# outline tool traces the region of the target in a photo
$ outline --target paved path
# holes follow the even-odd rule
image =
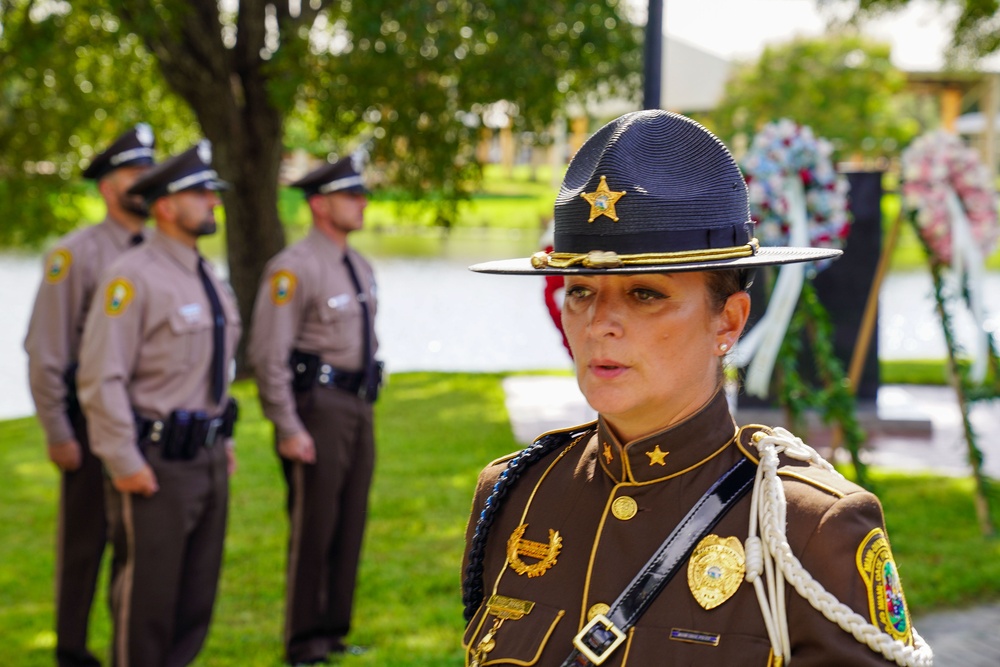
[[[933,470],[939,474],[969,475],[960,411],[953,392],[945,387],[909,386],[885,386],[880,389],[876,411],[861,418],[870,436],[869,462],[884,467],[909,470]],[[932,613],[915,619],[914,625],[935,651],[935,667],[1000,667],[1000,602],[962,610],[950,610]],[[527,443],[543,432],[591,420],[596,416],[578,391],[574,378],[567,376],[514,376],[504,380],[507,407],[515,436],[521,443]],[[1000,404],[979,404],[971,411],[971,420],[978,434],[1000,432]],[[993,478],[1000,478],[1000,438],[980,438],[977,443],[985,456],[984,470]],[[746,412],[738,421],[779,424],[785,420],[776,412],[750,414]],[[817,428],[804,439],[822,453],[829,435]]]

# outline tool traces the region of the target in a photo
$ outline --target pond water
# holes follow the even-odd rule
[[[542,303],[542,278],[527,276],[500,276],[469,273],[467,265],[487,259],[526,256],[534,250],[536,239],[525,233],[489,234],[474,231],[444,239],[436,235],[420,237],[359,236],[357,246],[371,258],[379,287],[380,308],[377,329],[381,347],[380,355],[390,372],[420,370],[443,371],[496,371],[570,368],[570,361]],[[39,255],[0,254],[0,300],[6,325],[0,328],[0,419],[33,413],[27,382],[23,339],[42,268]],[[880,291],[879,354],[882,359],[944,358],[945,348],[934,306],[929,274],[921,272],[888,275]],[[990,274],[985,289],[988,312],[1000,314],[1000,275]],[[967,340],[972,320],[961,309],[955,316],[960,340]]]

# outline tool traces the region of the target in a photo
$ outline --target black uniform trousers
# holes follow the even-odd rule
[[[287,501],[290,524],[286,593],[285,641],[287,661],[291,663],[320,659],[345,649],[344,639],[350,628],[353,600],[367,511],[368,497],[374,466],[373,410],[371,404],[355,395],[338,389],[317,386],[296,396],[298,415],[316,444],[316,463],[309,465],[282,460],[288,491]]]
[[[93,667],[101,664],[87,649],[87,640],[89,619],[108,534],[104,497],[104,477],[101,461],[90,452],[85,416],[76,407],[68,412],[74,435],[81,448],[81,466],[75,471],[62,472],[57,539],[56,579],[56,629],[57,639],[56,654],[59,667]]]
[[[200,449],[191,461],[163,460],[157,446],[146,446],[145,455],[158,480],[159,491],[151,497],[120,493],[107,484],[114,553],[112,604],[114,627],[112,654],[114,667],[182,667],[191,663],[200,651],[208,632],[221,569],[228,505],[228,475],[225,448],[220,439],[214,446]]]

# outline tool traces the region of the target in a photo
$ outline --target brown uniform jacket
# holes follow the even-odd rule
[[[356,291],[343,261],[345,250],[314,227],[306,238],[280,252],[268,264],[256,299],[248,349],[248,355],[257,379],[260,398],[265,416],[274,423],[279,439],[305,430],[296,412],[289,359],[292,350],[318,354],[322,362],[344,371],[357,371],[363,368],[363,317]],[[371,267],[359,253],[348,247],[347,252],[366,296],[371,318],[375,317],[377,306],[375,281]],[[372,331],[371,355],[377,351],[377,339]]]
[[[165,419],[176,409],[202,410],[212,415],[220,412],[228,397],[224,394],[218,406],[211,397],[211,368],[213,349],[212,311],[197,269],[200,255],[190,248],[155,231],[150,240],[115,261],[104,275],[89,313],[81,347],[78,381],[80,401],[88,418],[88,432],[93,452],[101,458],[113,478],[123,477],[139,471],[145,462],[138,448],[133,410],[147,419]],[[226,368],[230,368],[241,331],[241,324],[236,304],[227,286],[210,272],[226,318],[225,339]]]
[[[72,427],[66,413],[67,390],[64,375],[68,367],[77,362],[85,319],[102,271],[131,245],[132,233],[109,217],[102,222],[68,234],[46,255],[43,279],[37,293],[24,345],[29,357],[29,382],[38,417],[49,445],[64,442],[74,438]]]
[[[572,652],[572,639],[588,620],[588,612],[598,604],[611,605],[695,502],[723,473],[756,448],[735,440],[736,429],[721,392],[706,407],[686,421],[623,448],[600,421],[567,450],[561,446],[530,467],[503,498],[485,549],[483,588],[487,600],[493,593],[536,603],[520,620],[506,620],[495,636],[495,646],[482,664],[558,666]],[[880,503],[874,495],[830,473],[798,464],[780,469],[787,501],[787,535],[794,554],[825,588],[864,617],[879,625],[877,606],[887,591],[866,582],[874,536],[885,531]],[[706,610],[696,599],[702,584],[689,583],[687,562],[639,620],[623,645],[604,664],[609,666],[688,665],[774,665],[762,616],[752,585],[744,581],[718,606]],[[788,614],[793,666],[890,664],[823,616],[789,587]],[[512,544],[550,543],[550,530],[558,531],[563,546],[551,568],[535,576],[521,575],[508,563],[508,539],[523,525],[528,526]],[[711,532],[721,538],[734,537],[746,543],[751,499],[748,493]],[[507,463],[503,460],[491,464],[480,476],[467,539],[471,537],[484,502]],[[466,659],[495,621],[481,606],[465,632]],[[629,518],[616,518],[612,502],[623,495],[633,498],[637,511]],[[528,547],[515,556],[523,565],[541,562]],[[904,607],[903,639],[912,640]],[[748,440],[754,429],[741,431],[741,439]]]

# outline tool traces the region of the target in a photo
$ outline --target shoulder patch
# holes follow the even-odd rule
[[[869,532],[858,548],[856,558],[858,570],[865,584],[868,598],[871,623],[893,638],[912,646],[912,629],[900,579],[891,552],[888,540],[881,528],[875,528]]]
[[[65,248],[59,248],[51,253],[45,269],[45,280],[50,283],[57,283],[63,280],[68,273],[73,260],[72,252]]]
[[[295,274],[287,270],[279,270],[272,275],[270,282],[270,293],[272,301],[275,305],[280,306],[289,302],[294,295],[297,284],[297,278]]]
[[[134,295],[134,286],[130,281],[123,277],[117,277],[110,282],[106,290],[104,308],[105,314],[111,317],[116,317],[124,313]]]

